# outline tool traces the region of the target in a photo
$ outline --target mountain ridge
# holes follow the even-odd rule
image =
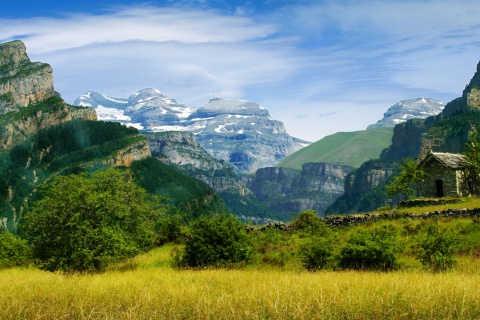
[[[267,109],[255,102],[240,100],[227,100],[220,98],[212,98],[204,106],[195,109],[178,103],[173,99],[156,89],[147,88],[138,91],[127,98],[110,97],[91,91],[75,99],[74,104],[93,108],[99,113],[99,119],[107,121],[116,121],[133,126],[146,132],[183,131],[191,132],[197,136],[197,140],[209,154],[232,164],[239,172],[250,173],[259,168],[273,166],[285,157],[309,144],[309,142],[289,136],[282,122],[272,118]]]

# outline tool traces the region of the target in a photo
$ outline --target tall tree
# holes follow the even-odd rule
[[[401,200],[406,200],[417,195],[417,187],[418,183],[425,179],[427,175],[427,173],[418,167],[417,163],[413,160],[408,158],[403,161],[403,162],[399,167],[400,173],[394,177],[390,183],[386,187],[386,191],[389,195],[396,196],[400,196]]]
[[[465,171],[466,179],[468,183],[470,193],[475,195],[479,195],[480,185],[480,135],[477,131],[473,131],[475,132],[469,136],[469,139],[466,145],[467,152],[465,154],[468,159],[468,165]]]
[[[110,263],[126,258],[131,257],[154,244],[156,240],[155,225],[162,212],[150,198],[146,191],[135,184],[128,172],[115,169],[94,173],[89,176],[85,174],[64,176],[59,176],[43,189],[43,198],[32,205],[33,209],[27,216],[22,226],[22,231],[33,247],[34,256],[40,261],[40,266],[46,270],[81,271],[103,271]]]

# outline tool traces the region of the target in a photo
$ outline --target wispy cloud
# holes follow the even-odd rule
[[[69,102],[89,89],[116,96],[126,96],[143,87],[156,87],[179,101],[195,107],[200,106],[215,96],[231,99],[256,100],[270,110],[272,116],[283,121],[292,134],[311,140],[339,131],[359,130],[377,121],[388,107],[399,100],[424,96],[447,100],[457,97],[473,74],[480,53],[480,9],[475,0],[386,1],[382,0],[308,1],[285,1],[262,3],[262,11],[251,2],[240,7],[221,1],[187,1],[170,1],[168,7],[145,5],[113,8],[100,14],[67,14],[62,16],[25,19],[0,19],[0,42],[20,38],[26,43],[31,59],[50,63],[54,69],[56,88]],[[297,117],[302,114],[314,116]]]

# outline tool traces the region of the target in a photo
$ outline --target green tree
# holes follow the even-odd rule
[[[190,233],[187,238],[185,249],[181,258],[178,262],[179,266],[198,267],[205,267],[209,266],[218,267],[223,267],[240,262],[249,262],[251,259],[251,247],[245,231],[244,225],[231,215],[218,215],[213,217],[201,217],[192,223]]]
[[[152,246],[156,241],[155,225],[162,211],[149,197],[145,190],[136,185],[128,172],[115,169],[94,173],[89,176],[85,174],[64,176],[57,177],[42,190],[43,198],[32,205],[33,209],[27,216],[22,226],[22,231],[32,246],[34,257],[40,261],[40,267],[47,270],[78,271],[102,271],[112,262],[131,257]]]
[[[386,191],[389,195],[394,196],[400,196],[402,200],[406,200],[416,195],[418,183],[422,181],[427,177],[427,173],[418,167],[416,162],[411,159],[405,159],[399,167],[400,173],[394,177],[390,183],[386,187]]]
[[[466,179],[469,183],[469,190],[471,194],[478,195],[480,190],[480,134],[476,131],[471,135],[470,134],[469,139],[466,145],[467,152],[465,154],[468,159],[468,165],[465,171],[465,175]]]

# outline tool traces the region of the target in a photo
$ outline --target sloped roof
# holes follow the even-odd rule
[[[468,159],[465,155],[459,154],[450,153],[430,152],[425,158],[425,159],[420,162],[419,167],[423,167],[429,162],[434,159],[436,160],[447,168],[457,170],[466,168],[468,164]]]

